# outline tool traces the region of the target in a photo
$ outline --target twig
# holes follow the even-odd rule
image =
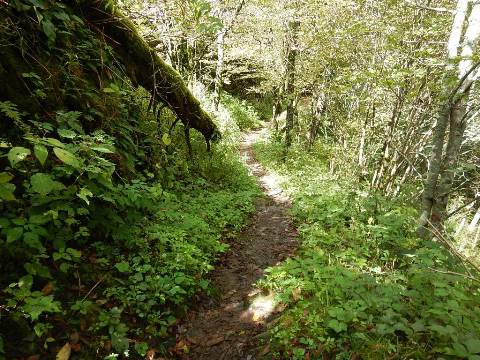
[[[442,13],[446,13],[453,14],[456,12],[454,10],[448,9],[444,7],[433,7],[420,4],[417,3],[412,0],[405,0],[407,6],[420,8],[421,9],[438,12]]]
[[[449,250],[451,254],[457,257],[462,263],[469,275],[472,276],[470,270],[467,265],[467,264],[478,272],[480,273],[480,267],[472,261],[458,251],[450,240],[446,238],[446,236],[439,231],[428,218],[426,223],[431,226],[427,229],[429,229],[437,239],[441,241],[446,246],[447,250]]]
[[[106,274],[101,278],[97,282],[88,292],[83,298],[81,301],[81,302],[85,301],[85,300],[95,289],[100,283],[104,281],[107,276],[107,274]]]
[[[473,203],[474,203],[480,199],[480,196],[476,196],[473,200],[470,201],[456,209],[451,212],[447,215],[445,219],[447,219],[459,212],[461,210]]]
[[[467,279],[480,283],[480,279],[474,277],[470,275],[460,273],[449,271],[445,271],[439,270],[429,267],[427,268],[430,270],[439,273],[449,275],[454,275],[466,278]]]

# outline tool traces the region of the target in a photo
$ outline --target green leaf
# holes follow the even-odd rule
[[[34,331],[37,336],[37,337],[41,337],[42,335],[50,330],[51,326],[51,325],[43,323],[36,323],[34,327]]]
[[[464,342],[464,343],[468,350],[470,354],[475,354],[480,353],[480,340],[478,339],[469,339]]]
[[[45,138],[44,141],[49,145],[56,147],[64,148],[65,146],[66,145],[57,139],[53,138]]]
[[[38,144],[34,146],[34,153],[36,157],[43,167],[48,156],[48,149],[44,146],[40,144]]]
[[[82,252],[73,248],[67,248],[66,251],[66,253],[70,254],[72,257],[76,258],[80,258],[82,254]]]
[[[20,162],[24,160],[26,160],[24,159],[32,153],[29,149],[22,147],[14,147],[9,151],[8,156],[8,158],[12,167],[13,167]]]
[[[74,131],[66,129],[58,129],[57,131],[60,136],[66,138],[70,139],[74,139],[77,135]]]
[[[120,272],[124,273],[129,271],[129,264],[125,261],[118,263],[115,266],[116,269]]]
[[[111,333],[111,342],[113,347],[117,352],[122,353],[123,353],[128,350],[129,346],[129,342],[127,337],[122,333],[117,333],[119,332],[115,331]]]
[[[65,189],[65,186],[61,183],[52,179],[51,175],[40,173],[36,173],[38,174],[33,175],[30,180],[31,184],[31,190],[42,195],[46,195],[54,191]]]
[[[6,218],[0,218],[0,229],[4,229],[8,227],[10,225],[10,221]]]
[[[55,42],[56,38],[56,29],[53,23],[48,19],[47,19],[42,22],[42,27],[43,31],[47,37],[49,42],[49,43],[53,44]]]
[[[80,166],[80,162],[76,156],[70,152],[66,150],[58,148],[54,148],[53,150],[55,154],[62,162],[75,168],[79,168]]]
[[[337,319],[333,319],[328,322],[327,326],[332,329],[336,332],[339,333],[347,330],[347,326],[345,323],[341,322],[340,323]]]
[[[468,356],[468,352],[464,345],[463,345],[459,343],[454,343],[453,346],[453,355],[456,355],[462,357],[466,357]]]
[[[46,249],[44,247],[40,241],[40,239],[39,235],[33,232],[26,232],[24,235],[23,240],[28,246],[34,249],[36,249],[42,252]]]
[[[84,188],[81,189],[79,193],[77,193],[77,196],[81,199],[85,201],[88,205],[90,204],[89,197],[92,197],[93,195],[93,194],[89,189],[84,187]]]
[[[90,148],[92,149],[92,150],[103,153],[113,153],[115,152],[105,146],[95,146]]]
[[[23,227],[14,227],[16,228],[11,228],[6,230],[7,242],[7,243],[11,243],[16,241],[21,238],[21,237],[23,234]]]
[[[51,313],[60,312],[59,303],[53,300],[53,296],[48,296],[30,297],[25,299],[25,303],[22,307],[22,310],[30,316],[33,321],[37,320],[41,314],[46,312]]]
[[[138,342],[140,343],[135,343],[134,347],[138,354],[142,356],[142,357],[145,356],[148,350],[148,344],[144,342]]]
[[[420,320],[418,320],[410,326],[416,332],[422,332],[426,330],[424,323]]]
[[[5,102],[0,101],[0,111],[2,112],[8,117],[16,121],[21,121],[21,117],[17,107],[16,105],[9,101],[3,101]]]
[[[0,184],[3,184],[9,182],[12,178],[13,180],[13,175],[10,174],[6,172],[1,172],[0,175]]]
[[[12,201],[16,199],[14,193],[16,186],[13,184],[8,183],[4,184],[0,184],[0,199],[4,200],[5,201]]]
[[[106,87],[101,90],[105,93],[113,93],[117,92],[113,89],[109,87]]]
[[[171,143],[172,142],[170,137],[169,134],[165,133],[164,135],[163,133],[162,139],[163,143],[167,146],[169,146]]]

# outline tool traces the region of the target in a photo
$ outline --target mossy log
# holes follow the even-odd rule
[[[129,77],[134,85],[140,85],[150,92],[155,101],[164,103],[174,112],[187,129],[193,128],[202,133],[208,144],[210,140],[215,140],[219,133],[210,116],[202,108],[199,102],[188,88],[178,72],[161,59],[158,55],[137,32],[135,25],[116,8],[111,1],[99,0],[78,0],[71,3],[81,11],[82,17],[87,20],[94,30],[101,32],[106,40],[115,50],[126,69]]]

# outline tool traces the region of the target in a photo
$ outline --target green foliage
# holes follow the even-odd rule
[[[249,105],[245,100],[240,100],[232,96],[227,94],[222,94],[222,101],[224,105],[232,115],[240,130],[245,130],[260,127],[262,123],[256,111],[253,106]]]
[[[417,213],[408,203],[388,201],[376,194],[355,189],[350,178],[339,179],[329,174],[320,156],[306,155],[299,149],[292,149],[291,159],[285,165],[281,161],[281,150],[277,144],[260,143],[256,147],[257,154],[263,163],[283,176],[285,188],[293,198],[292,214],[297,222],[302,242],[298,255],[278,266],[267,269],[267,278],[260,283],[277,293],[279,303],[285,304],[287,308],[270,332],[273,347],[280,357],[302,358],[307,352],[311,358],[322,358],[323,354],[334,354],[337,359],[363,358],[368,359],[384,359],[390,357],[423,359],[430,358],[462,358],[477,359],[480,355],[480,310],[478,306],[479,287],[477,282],[455,274],[466,271],[450,255],[436,244],[417,240],[414,231]]]
[[[68,340],[70,334],[78,332],[88,340],[88,345],[82,344],[82,357],[123,356],[130,350],[129,358],[142,358],[152,345],[162,350],[162,342],[195,293],[208,290],[209,282],[204,278],[219,254],[228,248],[220,239],[230,237],[244,225],[246,215],[254,210],[252,199],[258,195],[257,186],[240,163],[231,146],[220,145],[207,154],[202,137],[197,133],[192,136],[194,159],[189,159],[182,128],[169,129],[175,119],[167,109],[152,115],[145,91],[133,89],[111,49],[75,15],[71,8],[60,2],[17,0],[3,12],[15,29],[0,29],[0,41],[18,41],[18,46],[28,42],[38,59],[51,61],[52,69],[32,66],[31,72],[21,74],[32,90],[31,96],[48,110],[35,112],[13,99],[0,102],[0,249],[2,256],[0,267],[0,353],[13,360],[39,353],[43,359],[53,357],[52,352]],[[11,37],[10,32],[23,35]]]

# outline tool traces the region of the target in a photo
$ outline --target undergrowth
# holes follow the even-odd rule
[[[20,70],[29,69],[21,75],[32,94],[1,97],[0,105],[0,359],[54,358],[55,354],[71,352],[71,359],[116,358],[144,358],[147,350],[155,347],[160,354],[165,349],[170,328],[182,314],[196,292],[208,290],[209,284],[205,277],[215,260],[228,246],[220,240],[230,237],[244,225],[247,215],[254,210],[253,201],[259,190],[238,159],[235,146],[238,134],[230,133],[208,153],[202,137],[197,133],[192,135],[192,158],[189,157],[182,126],[172,127],[175,119],[169,109],[151,108],[145,90],[133,88],[113,50],[64,3],[18,0],[0,10],[5,18],[0,29],[0,51],[17,61]],[[216,120],[223,126],[227,119],[220,117]]]
[[[244,100],[241,100],[226,93],[222,95],[222,102],[224,106],[233,117],[240,130],[245,130],[252,129],[260,127],[262,123],[257,112],[253,106],[249,104]]]
[[[401,200],[387,201],[379,195],[365,192],[351,179],[330,174],[325,164],[328,150],[319,143],[310,156],[301,149],[292,149],[286,163],[282,163],[282,146],[276,142],[262,141],[255,145],[256,154],[263,165],[283,178],[283,186],[293,199],[292,214],[298,226],[301,238],[301,247],[297,256],[267,270],[267,277],[260,282],[262,286],[275,292],[279,306],[286,309],[269,331],[271,353],[280,358],[309,359],[335,358],[342,359],[480,359],[480,318],[479,283],[463,275],[467,270],[436,243],[419,240],[414,232],[417,213],[413,206]]]

